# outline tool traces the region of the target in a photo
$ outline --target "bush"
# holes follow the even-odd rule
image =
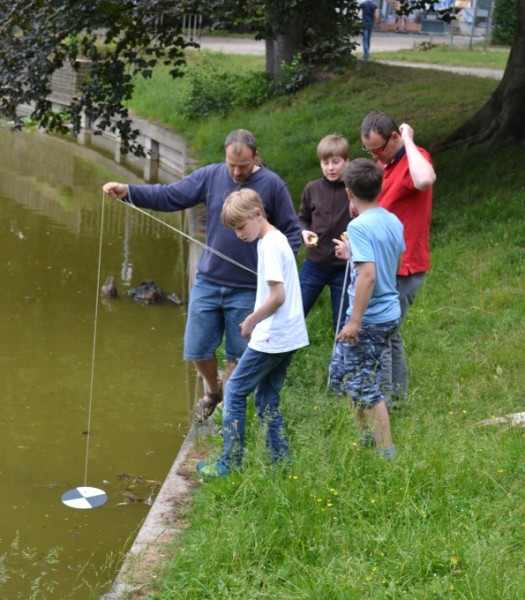
[[[234,73],[218,69],[216,65],[208,62],[204,62],[188,70],[185,76],[188,86],[180,110],[183,116],[190,119],[204,118],[209,116],[213,113],[225,116],[236,108],[254,108],[258,107],[268,100],[278,95],[292,94],[308,84],[310,68],[301,61],[301,56],[297,55],[292,63],[284,67],[282,78],[276,82],[267,73],[260,71],[253,71],[242,74]]]
[[[308,85],[312,74],[312,67],[304,61],[301,54],[296,54],[290,64],[283,63],[282,68],[282,75],[277,85],[280,94],[293,94]]]
[[[188,90],[181,105],[181,113],[189,119],[204,118],[216,113],[225,116],[236,107],[258,107],[271,96],[272,92],[271,82],[264,72],[251,72],[247,74],[237,74],[219,70],[204,63],[198,67],[188,71],[186,75],[188,83]]]
[[[516,28],[517,16],[517,0],[496,0],[493,15],[492,44],[511,46],[513,42]]]
[[[236,81],[232,82],[232,89],[231,91],[233,106],[244,108],[258,107],[274,95],[275,87],[271,78],[264,72],[252,72],[246,75],[237,76]]]
[[[205,63],[187,71],[185,75],[185,80],[187,83],[187,91],[183,95],[180,111],[184,116],[191,119],[200,118],[205,118],[214,112],[227,113],[231,102],[229,89],[230,85],[230,81],[234,76],[229,73],[221,73],[221,78],[217,77],[217,74],[212,65]]]

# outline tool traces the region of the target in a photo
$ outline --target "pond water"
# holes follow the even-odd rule
[[[125,550],[130,546],[178,452],[190,423],[190,409],[196,393],[194,369],[181,359],[186,307],[168,303],[144,307],[126,294],[144,280],[153,280],[166,290],[186,300],[188,247],[184,239],[165,226],[118,202],[102,199],[101,185],[108,180],[141,182],[138,178],[97,153],[76,144],[37,133],[15,133],[0,128],[0,232],[2,243],[0,270],[2,289],[0,296],[0,384],[2,388],[0,420],[0,598],[96,598],[109,589]],[[89,510],[74,510],[60,502],[63,492],[85,485],[103,489],[109,497],[105,506]],[[109,275],[115,276],[119,298],[97,300],[97,287]],[[162,215],[162,220],[183,229],[184,214]]]

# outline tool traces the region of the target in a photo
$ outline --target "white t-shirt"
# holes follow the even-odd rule
[[[269,295],[268,281],[284,283],[285,301],[276,312],[258,323],[253,330],[248,346],[254,350],[271,354],[292,351],[309,344],[305,321],[297,267],[294,255],[286,237],[279,230],[271,230],[258,243],[257,290],[256,294],[255,309],[259,307]]]

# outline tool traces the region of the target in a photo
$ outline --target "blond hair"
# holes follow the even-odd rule
[[[338,134],[330,134],[321,139],[317,147],[317,155],[320,160],[325,160],[334,157],[339,157],[345,160],[349,159],[349,144],[346,138]]]
[[[259,209],[264,217],[265,213],[262,201],[259,195],[256,191],[249,188],[243,188],[231,193],[226,199],[223,205],[221,213],[221,221],[226,227],[235,228],[243,225],[247,220],[255,218]]]

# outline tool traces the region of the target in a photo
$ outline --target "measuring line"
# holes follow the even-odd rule
[[[257,272],[251,269],[245,265],[209,246],[179,229],[173,226],[152,214],[133,204],[131,195],[128,191],[128,195],[129,201],[121,200],[122,203],[132,208],[154,220],[160,223],[194,243],[200,246],[204,249],[237,266],[257,276]]]
[[[91,429],[91,423],[94,383],[95,363],[96,353],[97,331],[98,317],[99,295],[101,276],[102,250],[104,221],[105,193],[103,194],[100,224],[99,245],[97,276],[96,295],[94,319],[91,371],[90,386],[87,431],[86,440],[86,451],[84,473],[84,486],[87,486],[89,449],[90,445]]]
[[[101,274],[102,250],[104,223],[105,194],[103,193],[100,225],[98,263],[93,335],[91,370],[86,440],[85,462],[84,467],[84,482],[83,486],[70,490],[62,495],[62,501],[66,506],[79,509],[88,509],[97,507],[103,505],[107,500],[107,494],[103,491],[99,489],[87,486],[89,454],[91,431],[91,423],[93,399],[94,381],[96,349],[98,316],[99,294]]]
[[[347,295],[347,284],[350,267],[351,259],[351,255],[346,263],[343,285],[343,292],[341,298],[338,314],[338,318],[337,323],[334,339],[332,351],[332,356],[334,355],[337,344],[339,332],[343,316],[343,309],[345,298],[346,293]],[[327,382],[327,390],[330,386],[330,374],[329,372]]]

